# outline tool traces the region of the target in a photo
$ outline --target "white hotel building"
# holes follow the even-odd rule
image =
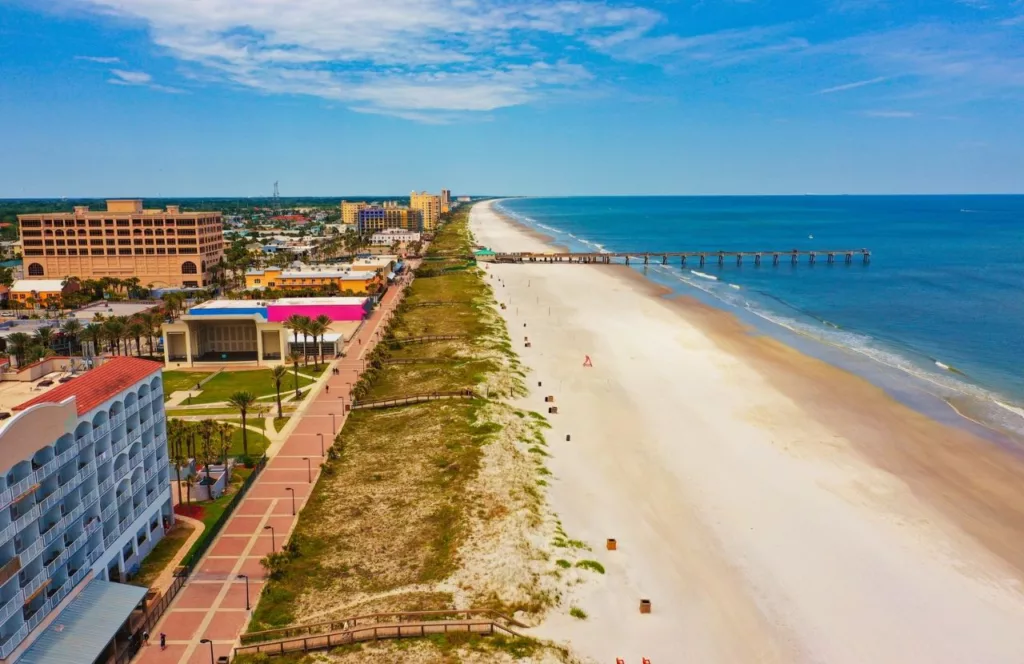
[[[0,421],[0,660],[7,662],[61,661],[52,653],[62,649],[72,652],[78,661],[93,662],[128,618],[147,590],[118,584],[160,540],[173,518],[161,369],[160,363],[118,356],[61,384],[28,390],[47,390],[9,410],[11,416]],[[87,630],[96,653],[75,637],[76,630]],[[79,626],[72,624],[77,609]]]

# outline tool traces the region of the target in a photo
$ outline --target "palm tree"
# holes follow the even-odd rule
[[[135,340],[137,357],[141,357],[141,338],[146,332],[146,326],[140,321],[134,320],[126,326],[125,333],[127,336]],[[128,345],[126,343],[126,351]]]
[[[102,352],[101,347],[104,335],[104,331],[101,325],[94,323],[90,323],[84,327],[78,335],[80,342],[91,342],[93,345],[93,352],[96,353]]]
[[[299,390],[298,368],[299,364],[300,356],[298,353],[294,352],[290,354],[290,360],[292,361],[294,370],[294,378],[295,398],[298,399],[300,395]]]
[[[124,334],[126,326],[116,317],[105,321],[103,324],[103,329],[110,342],[110,348],[115,354],[120,355],[120,342]]]
[[[283,413],[281,397],[281,384],[283,380],[287,375],[287,367],[283,365],[278,365],[272,368],[272,379],[275,385],[276,398],[278,414],[279,418],[283,417]]]
[[[190,506],[191,502],[191,490],[195,483],[195,475],[191,475],[185,479],[187,495],[187,502]]]
[[[297,346],[299,332],[304,330],[304,317],[297,314],[293,314],[286,319],[282,325],[293,333],[293,346]]]
[[[24,365],[25,356],[28,349],[32,342],[32,338],[27,334],[23,332],[16,332],[11,334],[7,338],[7,346],[9,354],[16,358],[19,367]]]
[[[239,410],[241,418],[242,435],[243,445],[243,454],[248,457],[246,420],[248,409],[256,402],[256,397],[253,393],[246,391],[240,391],[231,395],[228,401],[229,405]]]
[[[50,348],[53,342],[53,336],[54,332],[53,328],[47,326],[39,328],[36,331],[34,342],[39,345],[45,350]]]
[[[325,334],[327,328],[317,320],[311,321],[310,322],[307,328],[308,333],[312,336],[314,343]],[[320,349],[320,353],[318,356],[316,347],[314,350],[314,358],[315,370],[319,370],[319,362],[322,357],[322,343]]]
[[[145,334],[148,338],[149,346],[149,355],[152,356],[155,348],[154,341],[154,336],[158,335],[161,325],[160,319],[158,315],[152,312],[142,312],[136,316],[139,321],[145,328]]]
[[[210,465],[213,461],[215,457],[215,448],[213,439],[218,427],[216,422],[212,420],[205,420],[199,423],[199,429],[202,441],[200,452],[201,461],[205,467],[206,471],[206,475],[207,485],[211,484],[210,475]]]
[[[178,487],[178,503],[182,504],[181,473],[181,467],[185,465],[188,461],[187,457],[183,454],[182,445],[184,434],[183,421],[172,419],[168,419],[168,424],[167,429],[171,446],[171,462],[175,465]]]
[[[79,338],[84,326],[75,318],[71,318],[66,321],[62,327],[63,334],[68,337],[70,346],[69,347],[69,354],[73,354],[76,345],[79,345]]]
[[[231,425],[225,422],[217,422],[217,431],[219,439],[219,449],[221,462],[224,467],[225,476],[225,483],[226,487],[230,480],[228,458],[228,454],[231,448],[232,436],[235,428]]]
[[[324,362],[323,351],[324,336],[333,322],[331,318],[325,314],[321,314],[316,317],[315,322],[321,327],[320,338],[320,360],[321,364]]]

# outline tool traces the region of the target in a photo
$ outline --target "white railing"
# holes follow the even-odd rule
[[[93,442],[92,433],[91,431],[85,435],[81,437],[76,439],[76,447],[79,452],[83,451]]]
[[[95,564],[103,554],[106,548],[104,545],[95,549],[88,554],[89,565]]]
[[[125,422],[126,418],[124,412],[123,412],[110,416],[110,423],[113,428]]]
[[[25,564],[21,565],[24,567],[37,556],[41,553],[45,545],[42,538],[37,538],[34,542],[24,549],[19,555],[21,559]]]
[[[72,447],[56,457],[57,465],[62,466],[66,463],[71,460],[77,456],[79,452],[77,447]]]
[[[0,608],[0,624],[6,623],[7,619],[23,606],[25,596],[23,591],[19,589],[9,601]]]
[[[130,444],[135,442],[141,439],[142,433],[142,427],[136,427],[136,428],[128,432],[127,439]]]
[[[14,494],[11,488],[0,491],[0,508],[7,507],[14,498]]]
[[[140,506],[135,509],[133,515],[133,519],[137,519],[141,517],[145,512],[147,508],[147,504],[143,502]]]
[[[53,605],[53,601],[60,593],[59,589],[58,592],[51,596],[28,620],[27,625],[29,632],[30,632],[36,628],[49,613]]]
[[[34,473],[29,473],[26,477],[12,485],[9,490],[12,492],[11,501],[26,492],[35,482]]]
[[[79,470],[77,480],[78,478],[79,482],[89,477],[97,471],[98,467],[96,461],[88,462],[84,468]]]
[[[40,569],[40,572],[21,589],[27,597],[31,596],[47,579],[44,571]]]
[[[32,507],[29,511],[22,515],[6,528],[0,536],[0,544],[6,543],[12,537],[17,533],[22,531],[26,527],[28,523],[38,518],[40,511],[39,504]]]
[[[114,485],[114,479],[112,475],[102,482],[98,487],[97,493],[101,495],[110,490]]]
[[[126,407],[124,413],[129,416],[139,411],[139,403],[137,400],[136,402]]]
[[[5,543],[18,532],[16,528],[16,522],[12,522],[1,531],[0,532],[0,543]]]
[[[60,488],[58,488],[41,502],[37,504],[41,512],[45,512],[55,505],[63,496]]]
[[[120,533],[119,529],[115,529],[115,530],[105,537],[103,541],[104,546],[102,547],[105,549],[110,549],[117,540],[121,533]]]
[[[117,512],[118,507],[115,501],[102,510],[100,517],[101,523],[106,521]]]
[[[147,482],[155,476],[157,472],[157,468],[155,466],[144,471],[144,477]]]
[[[101,517],[90,522],[86,525],[84,529],[85,537],[87,538],[97,531],[101,527],[103,521]]]
[[[96,456],[96,464],[102,464],[108,461],[112,456],[112,451],[109,449],[101,453]]]
[[[57,568],[64,564],[70,556],[70,549],[66,549],[58,555],[59,556],[45,567],[47,576],[52,578]]]
[[[27,625],[23,625],[20,629],[0,646],[0,659],[6,659],[24,639],[28,634],[29,631]]]
[[[117,442],[113,444],[111,450],[114,455],[117,455],[127,447],[129,442],[127,437],[123,437]]]
[[[92,440],[95,442],[102,438],[105,435],[110,432],[111,426],[109,422],[106,422],[97,427],[94,428],[92,432]]]

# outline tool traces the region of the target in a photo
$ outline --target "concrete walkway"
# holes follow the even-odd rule
[[[334,431],[340,430],[346,419],[345,405],[349,402],[349,384],[356,383],[363,367],[363,359],[377,341],[383,322],[391,315],[405,284],[389,289],[380,306],[347,345],[346,357],[330,363],[340,371],[336,376],[331,371],[309,388],[315,391],[285,425],[283,440],[274,441],[267,453],[270,460],[168,610],[151,633],[150,646],[142,648],[135,661],[145,664],[207,664],[210,660],[209,645],[198,643],[203,638],[213,640],[215,657],[229,655],[249,621],[250,611],[246,610],[246,582],[238,578],[239,574],[249,576],[250,607],[256,606],[266,574],[259,561],[273,549],[278,551],[287,540],[298,518],[293,515],[292,495],[285,487],[294,489],[295,511],[301,510],[319,474],[323,451],[333,443]],[[167,634],[167,648],[161,652],[159,645],[159,633]]]

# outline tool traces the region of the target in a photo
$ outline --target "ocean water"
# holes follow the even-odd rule
[[[899,392],[893,377],[907,376],[920,389],[956,405],[975,420],[1005,432],[1024,434],[1024,196],[798,196],[790,197],[623,197],[506,199],[498,204],[501,210],[575,250],[629,252],[745,250],[834,250],[867,248],[873,253],[871,262],[827,264],[823,256],[811,267],[804,258],[794,267],[785,256],[777,267],[769,259],[757,268],[749,257],[741,267],[730,261],[720,268],[714,259],[701,268],[691,259],[684,270],[677,260],[667,267],[654,260],[644,273],[658,283],[759,320],[759,329],[837,349],[851,358],[873,364],[888,376],[888,389]]]

